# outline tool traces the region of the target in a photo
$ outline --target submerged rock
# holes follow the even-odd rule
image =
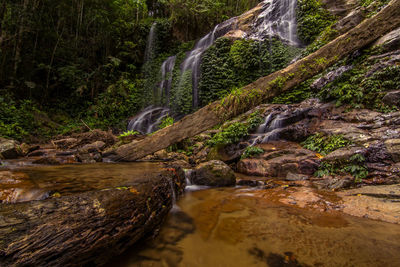
[[[223,161],[213,160],[201,164],[194,170],[191,173],[189,179],[192,183],[197,185],[216,186],[231,186],[235,185],[236,181],[235,175],[232,169],[227,165]]]

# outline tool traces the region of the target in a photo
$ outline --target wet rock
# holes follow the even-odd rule
[[[80,151],[75,155],[79,163],[80,162],[85,164],[89,164],[98,162],[102,162],[102,157],[101,153],[95,152],[90,152]]]
[[[176,161],[165,162],[163,163],[167,168],[182,169],[188,169],[192,167],[187,161],[183,160],[174,160]]]
[[[43,200],[12,204],[0,204],[1,230],[5,233],[0,236],[0,266],[96,266],[105,264],[110,258],[121,254],[139,240],[154,233],[164,221],[173,203],[171,183],[184,186],[184,182],[170,172],[159,172],[147,177],[137,177],[135,181],[135,187],[124,189],[97,190],[59,197],[53,197]],[[24,250],[36,252],[27,254],[23,257],[16,256]],[[51,235],[51,243],[44,244],[41,240],[47,240]]]
[[[14,159],[18,158],[21,154],[21,151],[18,142],[14,140],[0,139],[0,158],[3,159]]]
[[[400,90],[395,90],[397,91],[392,91],[387,93],[384,97],[382,101],[387,105],[392,106],[399,106],[400,104]]]
[[[73,147],[74,146],[75,146],[78,141],[78,139],[74,138],[64,138],[66,139],[62,139],[54,141],[53,140],[53,144],[57,147],[55,148],[66,149]]]
[[[354,179],[350,176],[325,176],[323,180],[317,181],[313,183],[313,184],[317,186],[318,189],[323,189],[336,190],[345,189],[350,187],[355,184],[354,183]]]
[[[60,165],[61,163],[62,162],[58,159],[54,157],[45,157],[41,158],[32,162],[33,164],[44,165]]]
[[[343,75],[346,72],[352,69],[354,67],[350,66],[342,66],[328,73],[322,77],[314,81],[311,86],[313,89],[320,90],[327,84],[332,82]]]
[[[319,160],[315,154],[311,151],[299,148],[289,149],[280,149],[278,147],[276,151],[267,151],[257,158],[243,159],[238,164],[238,170],[239,172],[247,175],[269,177],[280,178],[286,178],[289,172],[298,174],[311,175],[318,169],[319,164]]]
[[[400,139],[388,139],[390,140],[386,140],[384,144],[385,144],[386,147],[388,152],[391,156],[394,161],[396,162],[400,162]]]
[[[232,169],[227,165],[223,161],[213,160],[201,164],[194,169],[190,174],[189,178],[192,183],[197,185],[216,186],[231,186],[235,185],[236,181],[235,175]]]
[[[286,180],[289,181],[299,181],[308,180],[310,176],[301,174],[289,172],[286,177]]]
[[[378,45],[382,46],[385,51],[390,51],[396,49],[400,46],[400,28],[398,28],[394,30],[383,36],[374,43],[374,45]]]
[[[101,151],[106,147],[106,143],[105,143],[102,141],[96,141],[96,142],[89,144],[86,145],[81,148],[82,151],[93,152],[97,152]]]
[[[343,212],[355,216],[362,217],[394,223],[400,224],[400,207],[399,203],[400,195],[400,184],[394,185],[370,186],[344,191],[339,193],[339,196],[342,197],[343,207],[344,205]]]
[[[34,151],[28,154],[27,157],[33,157],[44,156],[46,153],[46,151],[42,150],[37,150],[35,151]]]
[[[388,151],[387,151],[386,147],[383,142],[377,142],[379,143],[372,144],[368,146],[366,156],[365,154],[366,160],[367,162],[374,163],[383,163],[390,164],[392,160],[392,158]]]
[[[326,161],[343,161],[348,160],[353,156],[357,154],[364,155],[366,154],[366,149],[361,147],[350,147],[348,148],[344,147],[346,148],[341,148],[334,151],[325,156],[323,160]]]
[[[76,134],[72,135],[72,138],[78,139],[78,141],[75,147],[77,147],[82,146],[87,144],[91,144],[97,141],[101,141],[105,143],[107,148],[113,145],[118,142],[118,138],[117,137],[113,135],[111,131],[107,131],[97,130],[97,129],[92,131],[84,133]]]

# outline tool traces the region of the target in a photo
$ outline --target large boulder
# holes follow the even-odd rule
[[[218,160],[212,160],[207,162],[203,163],[196,167],[196,169],[191,172],[189,179],[192,183],[197,185],[216,186],[231,186],[235,185],[236,181],[235,175],[232,169],[227,165],[223,162]]]
[[[21,153],[18,142],[13,140],[1,139],[0,140],[0,158],[3,159],[14,159],[19,157]]]

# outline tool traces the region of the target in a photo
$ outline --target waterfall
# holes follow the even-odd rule
[[[158,23],[154,22],[151,27],[150,30],[147,40],[145,54],[145,59],[144,63],[145,63],[153,59],[155,51],[155,47],[156,29],[157,24]]]
[[[273,36],[277,36],[284,41],[291,45],[298,46],[301,44],[297,36],[297,23],[296,16],[297,0],[264,0],[264,5],[262,13],[258,17],[253,26],[253,31],[248,34],[247,38],[260,41],[264,40],[268,37]]]
[[[172,74],[174,69],[176,58],[176,56],[172,56],[168,58],[163,62],[160,70],[162,79],[160,84],[159,87],[159,95],[161,98],[161,103],[166,104],[168,107],[169,103],[170,92],[172,84]]]
[[[193,105],[194,108],[197,108],[199,104],[198,98],[199,94],[198,90],[198,86],[201,73],[200,72],[200,67],[202,54],[213,44],[216,39],[226,34],[231,29],[234,22],[236,18],[233,18],[222,23],[217,25],[214,29],[198,41],[195,45],[194,49],[189,52],[181,66],[181,75],[178,87],[180,88],[183,84],[184,80],[183,78],[185,72],[190,70],[192,71]]]
[[[162,107],[157,107],[149,106],[140,113],[130,120],[127,130],[137,131],[143,134],[148,134],[158,130],[158,126],[161,124],[162,120],[170,114],[170,109]]]

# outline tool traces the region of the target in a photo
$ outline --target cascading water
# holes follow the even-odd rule
[[[235,27],[238,19],[232,18],[216,26],[213,30],[198,41],[195,45],[194,49],[189,52],[180,67],[181,73],[178,81],[177,88],[172,89],[172,73],[175,66],[176,56],[169,57],[162,65],[160,70],[161,76],[161,82],[155,88],[156,97],[154,103],[170,106],[170,94],[171,90],[176,90],[180,92],[185,83],[185,73],[191,70],[192,94],[193,108],[199,107],[199,96],[198,87],[201,74],[200,69],[201,61],[203,53],[214,43],[216,39],[223,36]],[[301,45],[297,35],[297,27],[296,14],[297,0],[264,0],[262,3],[262,11],[252,25],[245,38],[259,41],[270,40],[275,36],[281,39],[290,45],[297,46]],[[170,111],[166,108],[156,107],[150,106],[135,117],[129,124],[128,130],[135,130],[146,134],[158,129],[157,127]],[[145,56],[145,62],[151,61],[154,57],[155,50],[156,30],[156,23],[153,23],[148,37]],[[265,130],[270,132],[270,137],[265,136],[265,131],[262,139],[259,135],[253,142],[265,142],[276,137],[277,130],[271,125],[267,125],[269,122],[265,124]]]
[[[161,124],[162,120],[170,114],[170,110],[168,108],[160,107],[154,107],[150,106],[144,110],[135,117],[131,119],[128,125],[128,130],[137,131],[143,134],[148,134],[153,132],[157,130],[159,125]]]
[[[159,86],[159,95],[161,98],[161,100],[164,100],[164,104],[168,105],[169,103],[170,92],[172,84],[172,73],[174,69],[176,58],[176,56],[172,56],[168,58],[162,63],[161,70],[160,69],[162,80]]]
[[[222,23],[217,25],[213,30],[198,41],[195,46],[193,50],[188,53],[184,61],[181,66],[181,75],[178,86],[181,87],[183,83],[184,79],[184,73],[190,70],[192,71],[192,80],[193,92],[192,90],[193,98],[193,107],[197,108],[199,104],[198,97],[198,87],[200,76],[200,71],[201,57],[204,52],[213,44],[216,39],[226,34],[231,28],[235,20],[233,18]]]
[[[264,40],[272,36],[277,36],[284,41],[291,45],[297,46],[301,45],[297,35],[297,23],[296,16],[297,0],[264,0],[264,4],[262,13],[258,17],[253,26],[253,31],[248,34],[247,38],[260,41]]]
[[[156,30],[157,23],[155,21],[151,26],[147,41],[146,45],[145,56],[145,63],[153,59],[155,50],[155,46]]]

